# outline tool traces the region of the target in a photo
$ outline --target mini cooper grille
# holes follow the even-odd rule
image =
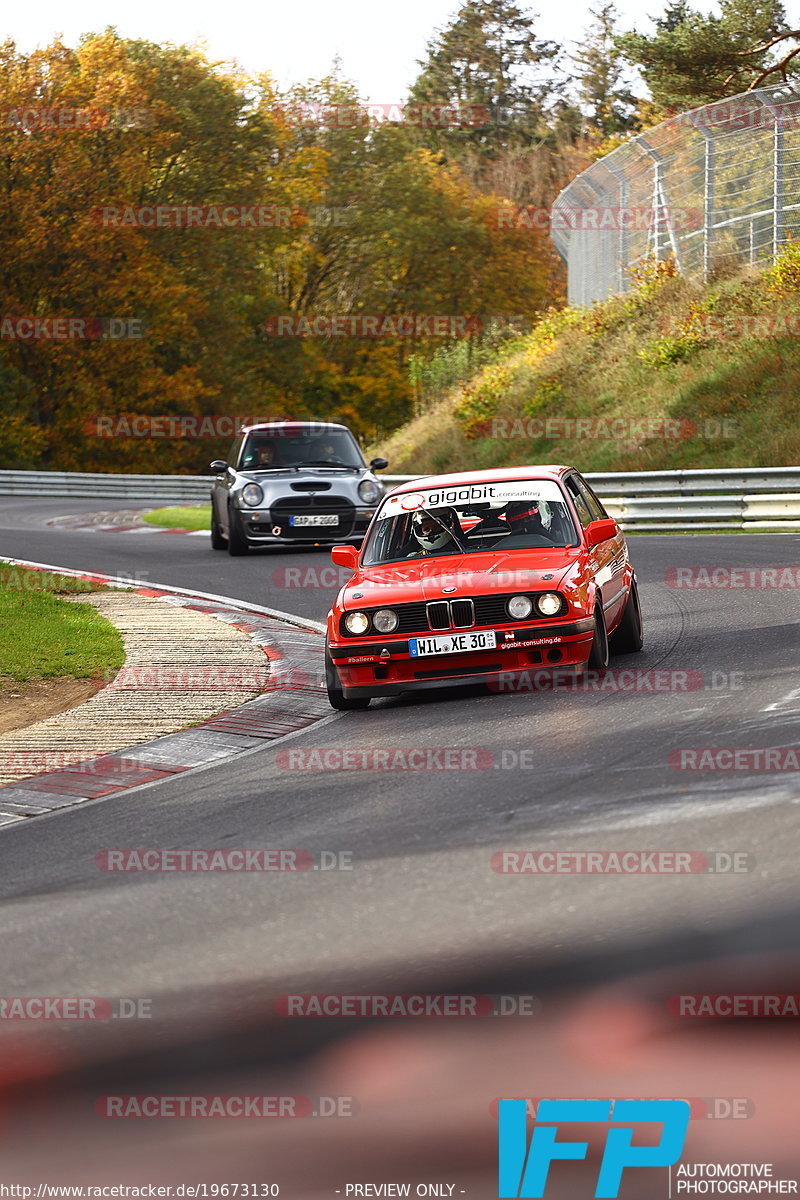
[[[428,630],[437,631],[453,628],[466,628],[476,625],[506,624],[515,620],[507,614],[506,603],[511,597],[522,593],[509,593],[465,599],[442,601],[420,602],[402,605],[390,605],[397,614],[399,621],[395,634],[412,634]],[[544,620],[535,609],[525,620]],[[342,619],[339,629],[344,636],[351,636],[345,628]],[[370,615],[375,612],[376,608],[362,609]],[[562,611],[556,617],[564,615],[566,608],[562,601]],[[365,636],[375,637],[374,631],[370,630]],[[534,597],[536,593],[524,593]],[[452,627],[450,620],[452,612]]]
[[[293,496],[279,499],[271,503],[270,516],[273,525],[281,528],[282,536],[296,539],[300,541],[314,541],[345,538],[351,533],[355,520],[355,506],[345,498],[337,496],[297,494]],[[310,513],[337,514],[339,518],[338,524],[331,526],[304,525],[298,526],[291,525],[289,519],[291,515],[301,515]]]

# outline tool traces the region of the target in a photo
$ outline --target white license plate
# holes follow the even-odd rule
[[[458,653],[491,649],[496,647],[496,631],[476,631],[474,632],[454,632],[442,635],[409,639],[409,651],[411,656],[418,657]]]
[[[292,515],[289,520],[290,526],[337,526],[339,523],[339,514],[304,514],[302,515]]]

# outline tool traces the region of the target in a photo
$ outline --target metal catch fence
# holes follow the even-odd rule
[[[551,236],[568,269],[568,300],[571,305],[584,306],[630,289],[632,268],[647,257],[664,258],[671,254],[683,276],[705,279],[722,263],[762,263],[772,261],[788,238],[800,236],[800,91],[789,83],[755,89],[675,116],[627,142],[583,171],[557,196],[551,215]]]

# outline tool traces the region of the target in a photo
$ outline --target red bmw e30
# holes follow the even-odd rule
[[[642,647],[642,620],[636,581],[623,535],[582,475],[567,466],[528,466],[420,478],[397,487],[385,496],[371,523],[362,550],[346,545],[332,549],[333,562],[353,568],[353,578],[341,589],[327,618],[326,680],[330,705],[341,710],[366,708],[371,698],[436,687],[482,683],[498,685],[535,669],[604,670],[611,652],[631,654]]]

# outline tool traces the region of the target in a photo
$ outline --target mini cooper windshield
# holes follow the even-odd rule
[[[578,545],[579,537],[565,498],[558,484],[551,480],[503,481],[422,490],[388,496],[377,516],[366,544],[362,561],[366,566],[412,559],[488,551],[543,550]]]
[[[249,433],[242,448],[239,465],[241,470],[264,470],[313,466],[335,467],[351,469],[363,469],[365,464],[357,445],[347,429],[334,429],[319,431],[298,429],[290,430],[277,428],[273,430],[255,430]]]

